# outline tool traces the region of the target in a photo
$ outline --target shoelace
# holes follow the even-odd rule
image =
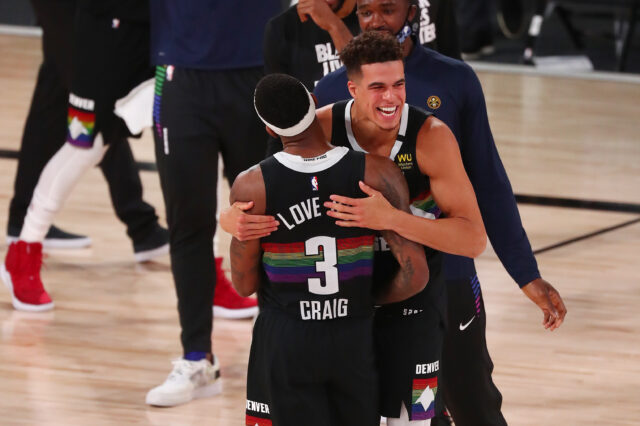
[[[192,373],[198,369],[199,362],[191,361],[183,359],[177,359],[172,361],[173,369],[168,378],[168,380],[179,380],[185,377],[191,377]]]

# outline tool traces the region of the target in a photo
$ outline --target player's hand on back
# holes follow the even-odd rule
[[[542,311],[544,315],[543,326],[551,331],[553,331],[561,325],[565,317],[567,310],[559,293],[551,284],[542,278],[538,278],[525,285],[522,290]]]
[[[382,230],[389,229],[389,221],[391,216],[396,210],[382,194],[382,193],[365,184],[364,182],[360,182],[360,189],[369,196],[365,198],[351,198],[338,195],[330,195],[331,201],[324,202],[324,206],[329,209],[326,215],[338,219],[335,224],[345,227],[358,227],[376,230]]]
[[[227,232],[240,241],[246,241],[261,238],[269,235],[276,230],[279,224],[273,216],[261,215],[251,215],[244,212],[253,207],[253,201],[247,202],[235,202],[220,213],[220,226]]]

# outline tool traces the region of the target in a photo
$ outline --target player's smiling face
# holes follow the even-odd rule
[[[399,125],[403,107],[406,99],[404,69],[403,62],[399,60],[380,63],[369,64],[361,66],[361,77],[355,82],[355,97],[360,111],[364,111],[368,119],[372,121],[381,129],[390,130]]]

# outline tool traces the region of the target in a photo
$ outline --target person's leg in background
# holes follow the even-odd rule
[[[463,60],[474,60],[486,55],[492,54],[495,50],[493,43],[494,32],[492,21],[492,17],[494,10],[494,5],[492,0],[457,0],[457,13],[460,38],[460,44]]]
[[[38,20],[43,29],[43,60],[24,131],[14,186],[14,196],[10,205],[7,234],[9,240],[17,240],[35,187],[41,172],[47,162],[63,144],[67,130],[67,108],[72,69],[72,51],[75,8],[75,0],[55,1],[31,0]],[[159,249],[164,252],[168,251],[166,230],[158,226],[154,208],[142,200],[142,188],[138,172],[126,139],[123,144],[113,144],[101,165],[102,170],[108,182],[115,210],[119,217],[127,226],[129,235],[132,239],[136,256],[153,253]],[[69,234],[52,227],[44,241],[45,247],[49,246],[74,248],[88,245],[92,242],[87,237]]]
[[[31,0],[38,21],[43,30],[42,42],[43,56],[23,134],[14,184],[14,195],[10,203],[7,231],[7,241],[12,242],[18,239],[28,207],[40,174],[47,162],[63,145],[67,129],[66,123],[68,100],[68,90],[71,80],[71,50],[67,47],[72,45],[73,23],[75,8],[75,0],[57,1]],[[82,247],[92,244],[88,237],[66,233],[53,226],[44,242],[46,246],[63,247]]]
[[[262,123],[257,117],[253,105],[253,94],[256,84],[263,75],[262,68],[251,68],[232,72],[222,73],[218,76],[220,82],[218,86],[221,101],[217,106],[218,110],[215,116],[220,118],[216,125],[220,130],[221,150],[224,167],[224,174],[230,186],[241,172],[263,160],[266,148],[267,134]],[[258,310],[256,299],[240,297],[235,290],[226,276],[222,267],[222,257],[218,255],[216,261],[217,281],[213,307],[214,316],[229,318],[250,318],[257,314]]]
[[[151,405],[166,406],[178,405],[199,397],[209,396],[219,390],[219,367],[212,354],[211,335],[213,318],[211,304],[216,284],[213,244],[215,230],[216,190],[219,145],[215,127],[211,122],[214,116],[210,103],[216,102],[217,97],[210,90],[214,76],[212,72],[175,68],[171,66],[158,66],[156,74],[156,97],[154,105],[154,136],[157,165],[165,203],[170,236],[170,248],[172,269],[178,301],[183,358],[174,368],[166,381],[148,392],[146,402]]]
[[[168,231],[158,224],[158,219],[154,207],[145,202],[142,198],[143,189],[138,170],[127,138],[116,141],[110,141],[109,147],[99,165],[108,185],[113,206],[117,216],[127,227],[127,233],[133,244],[135,261],[141,262],[149,260],[158,256],[168,254],[169,250],[168,243]]]

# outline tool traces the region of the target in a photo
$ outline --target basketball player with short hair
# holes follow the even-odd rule
[[[465,169],[474,188],[484,223],[493,248],[506,269],[527,297],[539,307],[543,314],[543,327],[553,331],[562,324],[567,311],[559,293],[552,285],[542,278],[521,220],[509,180],[494,142],[489,123],[483,91],[478,79],[471,67],[461,61],[454,60],[422,46],[411,36],[403,41],[408,104],[429,110],[450,127],[457,140]],[[467,257],[446,254],[443,258],[447,282],[447,323],[443,353],[441,394],[456,424],[462,426],[481,424],[502,425],[507,424],[501,412],[502,397],[492,379],[493,363],[488,351],[486,339],[486,315],[481,288],[473,260]],[[410,7],[410,0],[358,0],[359,20],[363,32],[372,30],[398,35],[402,32],[404,17]],[[347,70],[343,68],[322,79],[314,90],[321,106],[349,98]],[[379,211],[370,203],[378,199],[361,200],[367,211]],[[363,217],[361,226],[367,226],[367,221]]]
[[[374,359],[372,326],[374,297],[372,293],[374,244],[375,233],[368,229],[339,227],[326,215],[322,206],[332,192],[339,191],[359,197],[361,181],[380,188],[399,209],[408,211],[408,191],[400,170],[390,160],[332,146],[328,143],[316,118],[314,101],[301,82],[285,74],[272,74],[261,80],[255,90],[255,108],[268,130],[282,138],[284,150],[239,175],[232,188],[230,200],[254,200],[254,213],[276,215],[283,225],[268,237],[242,242],[234,238],[231,244],[232,277],[234,285],[242,296],[258,291],[261,311],[254,327],[248,375],[246,425],[379,425],[377,383]],[[398,302],[423,290],[429,276],[423,249],[418,245],[385,231],[383,234],[400,265],[390,284],[375,289],[375,303]]]
[[[401,221],[411,239],[424,245],[429,263],[430,281],[424,290],[410,299],[381,307],[376,311],[376,351],[380,376],[381,412],[393,426],[405,424],[411,419],[426,422],[434,416],[434,397],[436,393],[443,334],[444,306],[444,279],[441,266],[441,250],[474,258],[484,250],[486,238],[472,187],[464,171],[455,139],[446,125],[427,112],[405,105],[405,85],[402,48],[393,37],[377,32],[368,32],[360,35],[348,43],[340,55],[350,71],[349,90],[355,100],[320,109],[317,114],[324,131],[332,143],[394,159],[403,172],[409,186],[412,203],[411,214],[385,209],[390,215],[386,219],[396,224]],[[356,208],[349,205],[340,206],[340,201],[351,203],[354,198],[331,195],[334,201],[324,204],[341,212],[327,212],[331,216],[346,220],[352,219],[349,214],[358,213]],[[388,258],[389,254],[382,242],[375,260]],[[385,280],[384,274],[376,274],[376,280]],[[372,228],[381,228],[381,223],[372,223]],[[362,186],[366,193],[373,193],[369,187]],[[372,196],[384,200],[380,192]],[[341,225],[350,225],[340,220]]]

